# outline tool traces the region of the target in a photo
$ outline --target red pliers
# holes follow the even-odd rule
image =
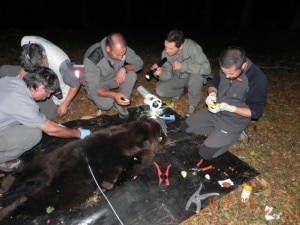
[[[160,168],[158,164],[155,161],[154,164],[156,168],[158,174],[159,184],[160,185],[163,183],[161,182],[165,182],[166,185],[170,185],[169,178],[169,172],[171,165],[171,164],[168,165],[166,170],[165,173],[162,173]]]
[[[200,159],[196,165],[197,168],[192,168],[189,170],[198,171],[207,171],[213,169],[213,166],[211,165],[201,168],[199,168],[203,162],[203,159],[201,159],[201,161]]]

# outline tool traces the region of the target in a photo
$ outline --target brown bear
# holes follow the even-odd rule
[[[146,167],[152,162],[156,154],[163,152],[164,148],[168,143],[168,138],[160,124],[153,119],[144,116],[137,121],[130,122],[119,125],[112,125],[95,132],[89,136],[82,140],[74,140],[44,155],[37,156],[27,163],[22,171],[14,176],[15,180],[10,188],[1,198],[0,220],[13,212],[17,208],[25,203],[29,204],[30,200],[36,203],[31,203],[32,207],[36,207],[37,202],[42,205],[42,202],[47,202],[41,208],[58,203],[55,208],[64,207],[73,207],[75,202],[77,203],[91,196],[96,189],[96,185],[90,173],[88,165],[92,170],[94,175],[101,187],[105,190],[110,190],[116,185],[121,174],[125,172],[127,177],[137,176]],[[47,195],[51,195],[51,202],[49,202]]]

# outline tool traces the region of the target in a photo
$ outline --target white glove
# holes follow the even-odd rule
[[[208,110],[213,113],[218,113],[220,110],[219,106],[217,105],[219,104],[211,104],[209,105],[208,106]]]
[[[224,102],[218,104],[216,104],[220,110],[220,111],[224,111],[235,112],[236,110],[236,106],[230,105]]]
[[[209,105],[214,105],[216,102],[217,101],[216,94],[215,92],[210,92],[206,99],[206,103],[209,107]]]

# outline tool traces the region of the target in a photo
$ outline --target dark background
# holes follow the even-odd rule
[[[300,0],[275,1],[265,0],[154,0],[125,0],[121,1],[107,0],[35,0],[19,1],[11,0],[5,2],[5,6],[1,5],[0,22],[0,65],[7,64],[19,64],[19,49],[13,49],[19,47],[21,38],[25,35],[36,35],[44,37],[61,47],[69,56],[74,63],[81,64],[84,53],[89,46],[99,41],[110,32],[122,32],[128,40],[128,45],[137,51],[145,61],[145,71],[154,62],[158,61],[163,47],[163,40],[169,30],[177,28],[183,30],[187,38],[193,39],[199,43],[208,57],[214,68],[221,49],[229,45],[239,45],[245,49],[249,57],[256,63],[271,66],[292,67],[299,66],[300,48]]]
[[[130,47],[133,47],[145,62],[145,67],[136,85],[142,85],[155,94],[155,81],[147,82],[143,76],[154,62],[158,62],[163,45],[163,38],[170,29],[179,28],[185,32],[187,37],[194,39],[202,46],[212,65],[213,69],[217,69],[217,58],[220,53],[221,49],[229,45],[241,45],[246,51],[248,57],[266,73],[270,85],[267,106],[262,119],[248,128],[247,132],[250,138],[250,145],[239,145],[231,151],[248,162],[262,172],[262,180],[267,180],[272,188],[272,195],[263,197],[258,190],[258,195],[253,195],[252,209],[249,211],[239,204],[231,204],[241,196],[238,192],[228,197],[222,204],[227,210],[220,216],[220,205],[203,214],[199,214],[199,221],[222,221],[228,224],[241,221],[235,219],[237,214],[245,221],[256,223],[260,213],[264,215],[265,201],[271,201],[275,209],[274,213],[284,212],[280,224],[297,224],[299,215],[294,213],[298,208],[297,202],[298,186],[296,177],[298,177],[297,169],[291,170],[299,164],[296,156],[298,139],[299,107],[300,49],[300,0],[273,1],[255,0],[197,0],[191,1],[155,0],[151,1],[143,0],[134,1],[90,0],[57,1],[29,0],[25,1],[3,0],[1,5],[0,12],[0,64],[19,64],[18,58],[21,38],[25,35],[38,35],[52,41],[64,50],[70,57],[72,61],[81,64],[83,55],[87,48],[95,42],[100,40],[111,31],[120,31],[126,35]],[[81,91],[75,99],[75,110],[67,114],[60,122],[71,121],[88,116],[97,116],[98,112],[95,107],[87,98],[85,92]],[[186,97],[174,106],[175,112],[182,113],[185,107]],[[143,102],[139,94],[135,93],[132,98],[132,105],[139,105]],[[262,215],[261,224],[266,223]]]
[[[25,29],[30,30],[53,29],[80,29],[114,31],[147,31],[151,34],[155,35],[157,31],[178,28],[195,33],[227,31],[262,32],[290,32],[299,31],[300,25],[300,4],[298,0],[273,1],[265,0],[228,0],[224,1],[218,0],[129,0],[118,1],[108,0],[54,0],[50,1],[40,0],[13,1],[5,1],[5,6],[1,6],[0,21],[0,29]]]

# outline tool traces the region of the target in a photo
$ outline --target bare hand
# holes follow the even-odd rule
[[[178,61],[174,61],[172,64],[173,70],[180,70],[182,66],[182,63]]]
[[[115,78],[116,83],[119,85],[121,85],[125,82],[126,76],[127,75],[125,70],[121,68],[118,72]]]
[[[117,93],[115,99],[116,103],[120,105],[125,105],[123,106],[128,105],[130,104],[130,100],[124,95],[121,93]]]
[[[64,116],[68,111],[68,105],[63,103],[60,105],[59,106],[57,110],[58,112],[59,117],[60,116]]]

